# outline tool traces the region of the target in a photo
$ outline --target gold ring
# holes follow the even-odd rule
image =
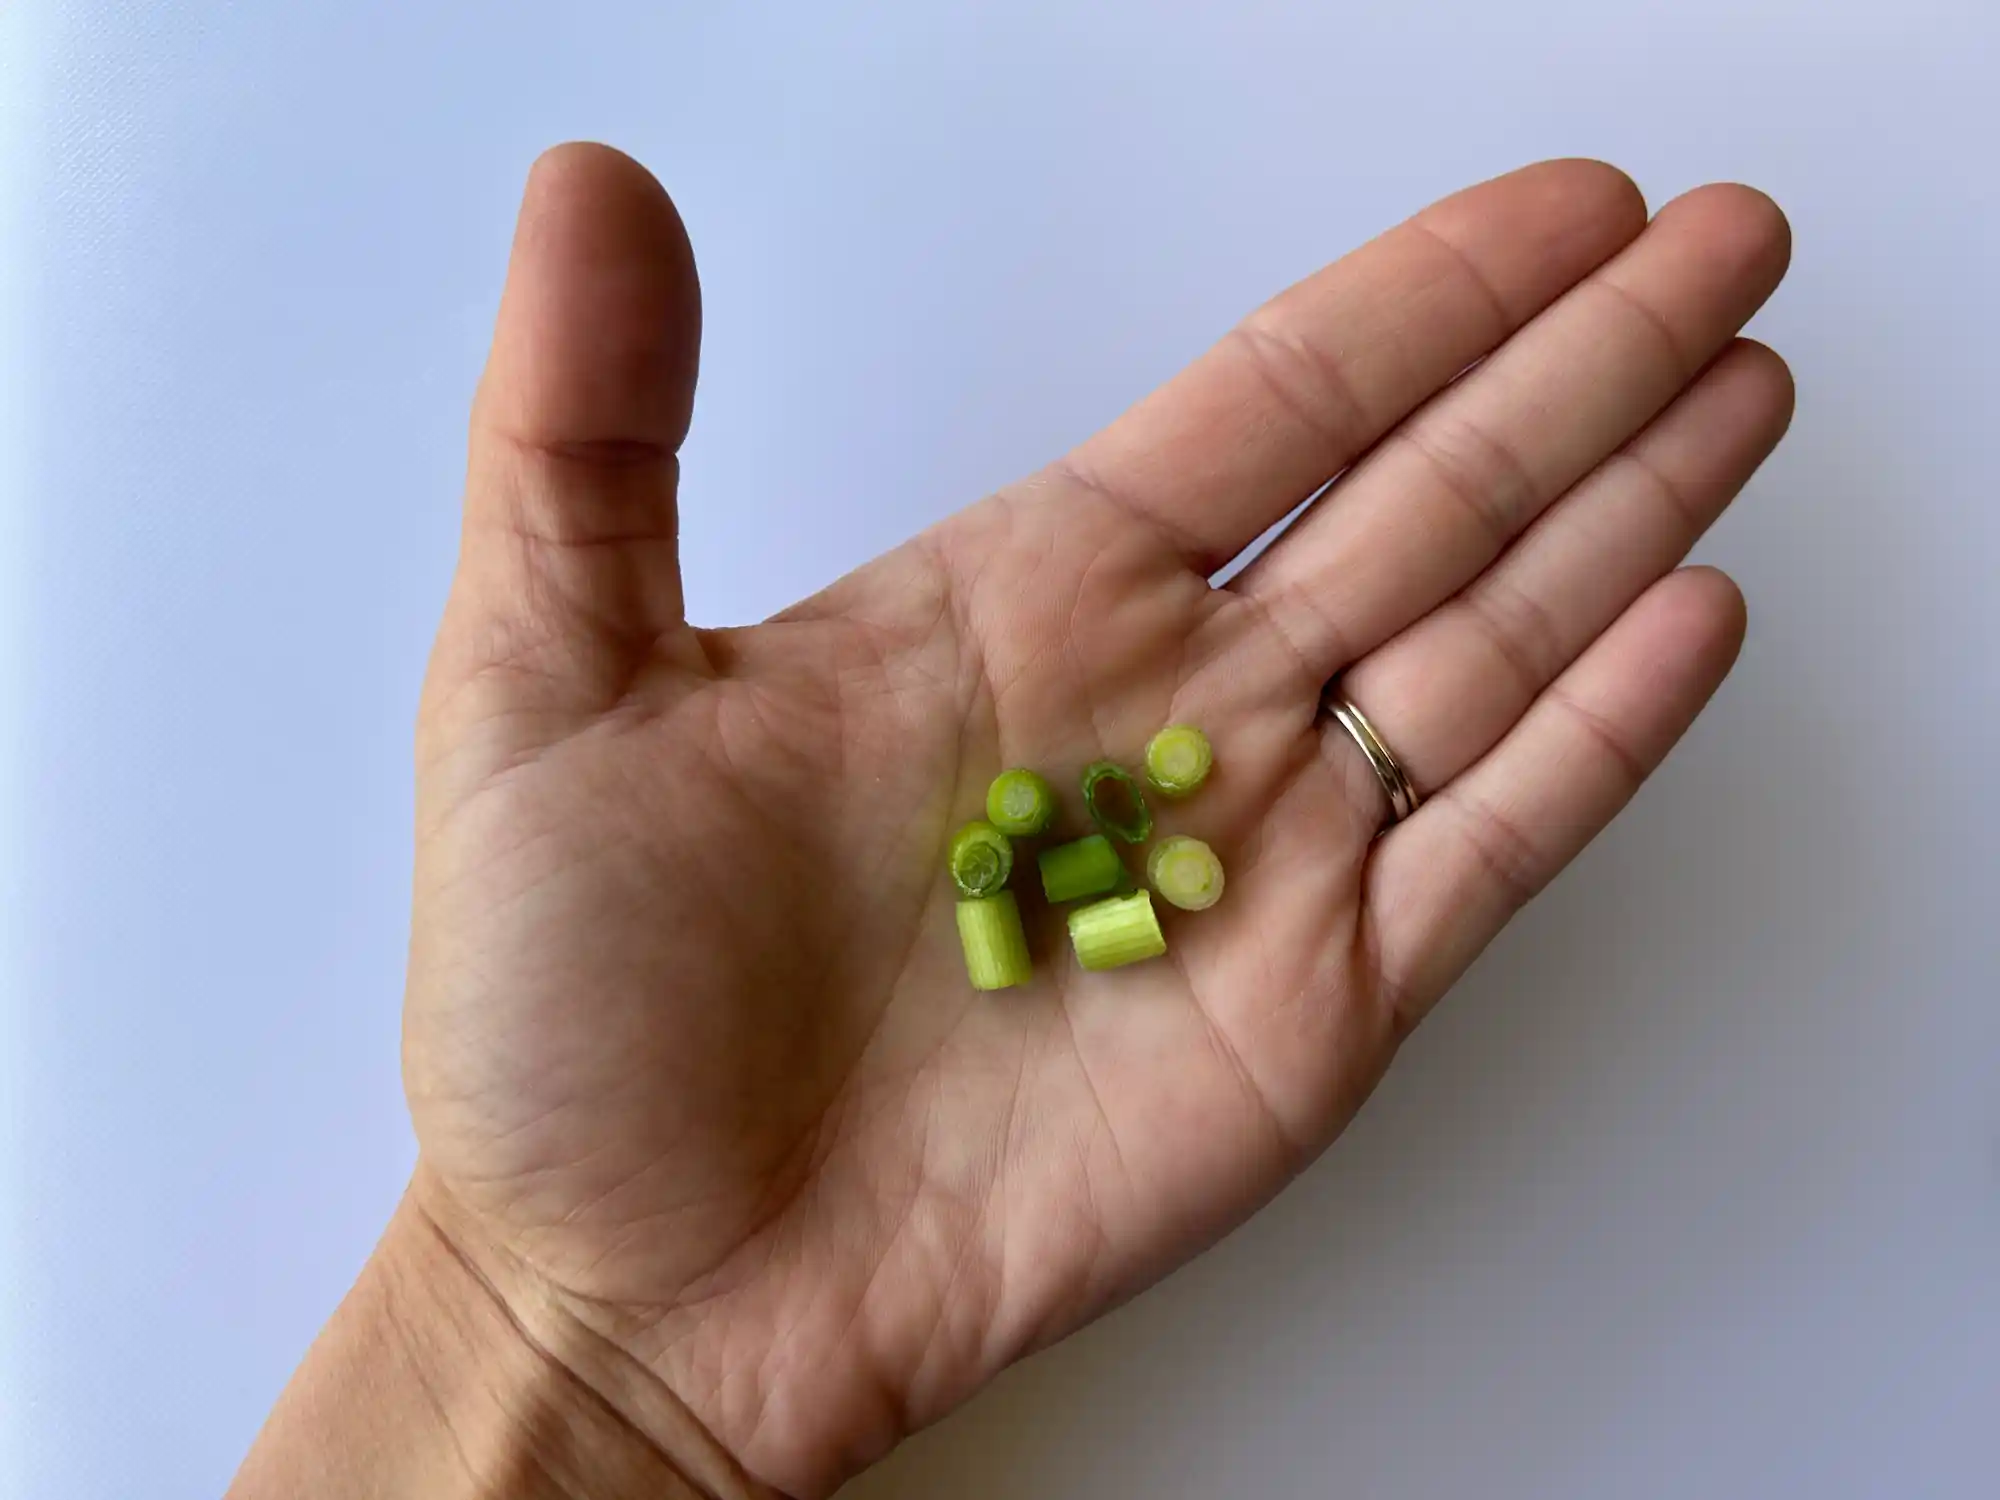
[[[1386,793],[1390,804],[1390,826],[1407,819],[1420,806],[1420,798],[1408,773],[1361,710],[1330,685],[1323,700],[1325,709],[1359,746]]]

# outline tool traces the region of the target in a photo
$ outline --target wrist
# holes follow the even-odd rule
[[[586,1494],[606,1500],[768,1500],[688,1413],[636,1377],[627,1380],[611,1356],[516,1281],[514,1268],[470,1252],[423,1188],[421,1170],[369,1262],[288,1387],[231,1489],[229,1500],[420,1496],[428,1500],[542,1500]]]

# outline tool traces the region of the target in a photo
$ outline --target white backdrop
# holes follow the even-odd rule
[[[605,137],[652,163],[681,201],[703,264],[709,342],[683,501],[690,612],[709,624],[755,619],[1072,441],[1179,364],[1250,304],[1442,191],[1545,154],[1599,154],[1628,166],[1656,201],[1712,177],[1756,181],[1793,214],[1797,269],[1756,330],[1794,361],[1801,409],[1792,440],[1702,550],[1746,586],[1752,638],[1732,686],[1627,820],[1517,926],[1415,1041],[1385,1092],[1323,1164],[1219,1251],[1001,1386],[854,1488],[863,1497],[1325,1496],[1665,1500],[1693,1495],[1987,1499],[2000,1491],[2000,531],[1993,463],[2000,397],[2000,13],[1990,0],[1458,0],[1454,3],[789,4],[459,0],[9,0],[0,7],[0,1444],[0,1496],[55,1500],[214,1495],[396,1199],[411,1155],[395,1067],[407,883],[409,719],[451,560],[463,426],[525,165],[555,139]]]

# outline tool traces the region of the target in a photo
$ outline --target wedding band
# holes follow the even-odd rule
[[[1363,712],[1330,685],[1324,700],[1324,707],[1358,745],[1375,773],[1390,803],[1390,825],[1403,821],[1417,810],[1420,800],[1413,781]]]

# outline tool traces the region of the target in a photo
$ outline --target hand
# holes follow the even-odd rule
[[[1507,920],[1606,824],[1689,724],[1733,662],[1745,619],[1733,584],[1677,563],[1781,437],[1792,397],[1780,359],[1733,336],[1782,278],[1789,234],[1775,206],[1746,188],[1706,188],[1647,218],[1629,180],[1592,162],[1544,164],[1453,197],[1261,308],[1190,369],[1069,457],[964,511],[763,626],[707,631],[685,623],[676,545],[676,459],[695,389],[698,298],[691,252],[670,202],[642,169],[605,148],[564,147],[534,171],[473,434],[462,556],[421,713],[418,865],[405,1069],[422,1155],[416,1200],[526,1326],[643,1430],[661,1405],[686,1410],[758,1480],[818,1496],[1030,1352],[1128,1296],[1248,1215],[1335,1137],[1411,1029]],[[1041,767],[1063,791],[1089,759],[1135,759],[1153,729],[1179,719],[1207,727],[1220,769],[1198,798],[1166,815],[1214,844],[1230,871],[1219,907],[1169,924],[1169,959],[1101,976],[1078,971],[1054,921],[1033,933],[1039,976],[1030,988],[982,996],[964,979],[942,851],[1003,766]],[[1356,748],[1318,709],[1336,673],[1415,776],[1426,804],[1378,842],[1387,802]],[[1229,587],[1207,578],[1331,474],[1342,482]]]

